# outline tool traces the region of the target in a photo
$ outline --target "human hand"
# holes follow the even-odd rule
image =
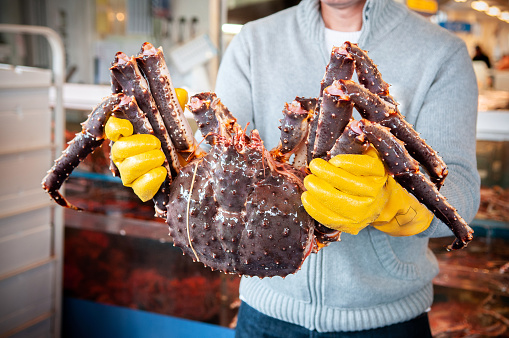
[[[105,128],[106,137],[115,142],[111,149],[111,158],[119,170],[121,179],[124,186],[131,187],[139,198],[144,202],[150,200],[155,194],[165,179],[167,174],[167,169],[161,165],[164,163],[165,157],[161,149],[161,143],[154,135],[148,134],[138,134],[132,135],[133,131],[133,126],[128,120],[110,117],[107,122]]]
[[[388,198],[388,192],[384,187],[388,177],[382,162],[374,149],[370,148],[365,154],[359,155],[348,154],[335,156],[328,162],[319,158],[310,161],[309,168],[312,173],[303,180],[306,189],[301,198],[305,209],[312,217],[325,226],[351,234],[356,234],[376,219],[387,202]]]
[[[379,230],[394,236],[410,236],[426,230],[434,215],[413,196],[400,186],[392,177],[387,174],[382,162],[374,149],[370,148],[364,155],[338,155],[327,162],[321,159],[315,159],[310,164],[310,169],[313,175],[308,175],[304,181],[307,191],[302,196],[302,202],[307,212],[319,222],[331,228],[352,234],[356,234],[362,229],[370,224]]]
[[[392,236],[409,236],[417,234],[427,229],[433,218],[433,213],[430,211],[413,196],[408,192],[389,175],[386,188],[390,193],[389,200],[378,217],[371,225],[377,229],[386,233]]]
[[[166,168],[162,165],[165,160],[160,141],[155,136],[148,134],[137,134],[133,135],[133,126],[128,120],[110,117],[107,122],[105,128],[106,137],[115,142],[111,149],[111,158],[119,170],[123,185],[132,188],[137,196],[144,202],[153,198],[166,178],[167,174]],[[175,88],[177,98],[182,109],[184,109],[188,99],[188,95],[187,91],[181,88]]]

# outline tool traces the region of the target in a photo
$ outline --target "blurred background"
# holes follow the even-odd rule
[[[215,78],[223,52],[243,24],[297,4],[295,0],[0,0],[0,115],[3,121],[0,130],[0,337],[142,337],[166,335],[172,337],[232,337],[239,303],[238,294],[239,277],[211,271],[183,256],[181,250],[173,246],[164,220],[154,218],[153,202],[143,203],[109,171],[109,148],[106,144],[95,152],[72,174],[65,187],[66,198],[86,210],[82,213],[53,206],[40,187],[40,181],[66,141],[72,140],[93,107],[111,92],[109,67],[117,51],[136,55],[144,41],[163,47],[174,85],[188,90],[189,94],[214,90]],[[430,316],[434,337],[509,337],[509,0],[474,1],[468,0],[398,0],[428,20],[452,32],[465,41],[470,52],[480,91],[477,142],[478,169],[482,180],[481,207],[473,225],[477,237],[464,251],[449,253],[444,250],[450,239],[432,239],[429,245],[438,257],[441,271],[435,280],[435,301]]]

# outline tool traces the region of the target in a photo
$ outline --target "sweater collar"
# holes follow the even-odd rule
[[[392,0],[367,0],[363,10],[363,18],[364,18],[359,41],[359,46],[364,49],[368,48],[376,44],[379,39],[388,33],[398,25],[408,13],[408,9],[404,5],[397,3]],[[324,23],[320,11],[320,0],[302,0],[298,6],[297,15],[299,21],[302,25],[309,38],[317,44],[325,48],[324,33]]]

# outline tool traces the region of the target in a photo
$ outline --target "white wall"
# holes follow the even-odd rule
[[[219,16],[217,8],[223,0],[171,0],[172,22],[160,19],[151,19],[148,26],[150,31],[136,30],[133,34],[132,29],[125,28],[130,17],[129,9],[135,12],[137,23],[144,20],[140,15],[141,9],[149,8],[151,0],[105,0],[97,13],[96,0],[46,0],[47,8],[48,25],[60,33],[64,40],[66,51],[68,72],[75,67],[75,71],[69,79],[72,83],[109,84],[109,66],[117,51],[122,51],[129,55],[137,54],[143,42],[148,41],[158,46],[162,46],[166,54],[179,43],[179,24],[180,18],[185,18],[186,22],[183,38],[186,42],[190,37],[190,23],[193,18],[197,18],[198,22],[195,26],[195,35],[209,34],[217,48],[219,43]],[[105,17],[104,6],[115,6],[116,10],[126,11],[126,19],[123,26],[119,26],[110,34],[101,34],[96,31],[96,19]],[[207,71],[211,83],[214,83],[218,64],[217,59],[209,63]],[[144,15],[150,14],[147,9]]]

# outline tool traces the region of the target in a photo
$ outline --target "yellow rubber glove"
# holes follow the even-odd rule
[[[176,95],[179,103],[180,107],[184,110],[188,100],[188,94],[186,90],[182,88],[175,88]]]
[[[328,162],[322,159],[314,159],[308,166],[313,175],[309,175],[303,180],[306,190],[301,197],[306,212],[319,222],[331,228],[352,234],[356,234],[376,219],[382,211],[388,200],[389,195],[387,189],[384,188],[388,176],[382,163],[374,149],[370,148],[364,155],[339,155],[333,158]]]
[[[164,154],[161,149],[161,143],[155,136],[148,134],[138,134],[132,135],[133,129],[132,124],[127,120],[114,117],[110,117],[107,122],[105,128],[106,137],[111,140],[115,141],[111,149],[111,156],[113,161],[119,170],[123,185],[131,187],[137,196],[144,202],[150,200],[155,194],[166,178],[167,174],[167,170],[162,165],[165,159]]]
[[[123,185],[127,186],[132,188],[137,196],[144,202],[150,200],[156,193],[166,178],[167,174],[166,168],[162,166],[165,159],[164,154],[161,149],[161,143],[155,136],[146,134],[140,134],[132,135],[133,131],[133,126],[128,120],[111,117],[107,122],[105,128],[106,137],[115,142],[112,147],[111,152],[111,156],[113,161],[119,170]],[[188,95],[187,91],[181,88],[175,88],[177,98],[182,109],[184,109],[188,99]]]
[[[390,196],[386,205],[379,216],[371,225],[377,229],[386,233],[392,236],[410,236],[420,233],[428,228],[434,216],[431,212],[412,195],[410,194],[389,175],[386,189],[390,191]]]
[[[356,234],[362,229],[370,224],[379,230],[394,236],[410,236],[421,232],[428,228],[434,215],[412,195],[403,188],[390,176],[386,172],[382,162],[374,149],[370,148],[364,155],[339,155],[333,158],[329,162],[319,159],[313,160],[310,164],[310,169],[313,174],[306,177],[304,183],[307,190],[302,196],[302,202],[307,212],[319,222],[331,228],[352,234]]]

